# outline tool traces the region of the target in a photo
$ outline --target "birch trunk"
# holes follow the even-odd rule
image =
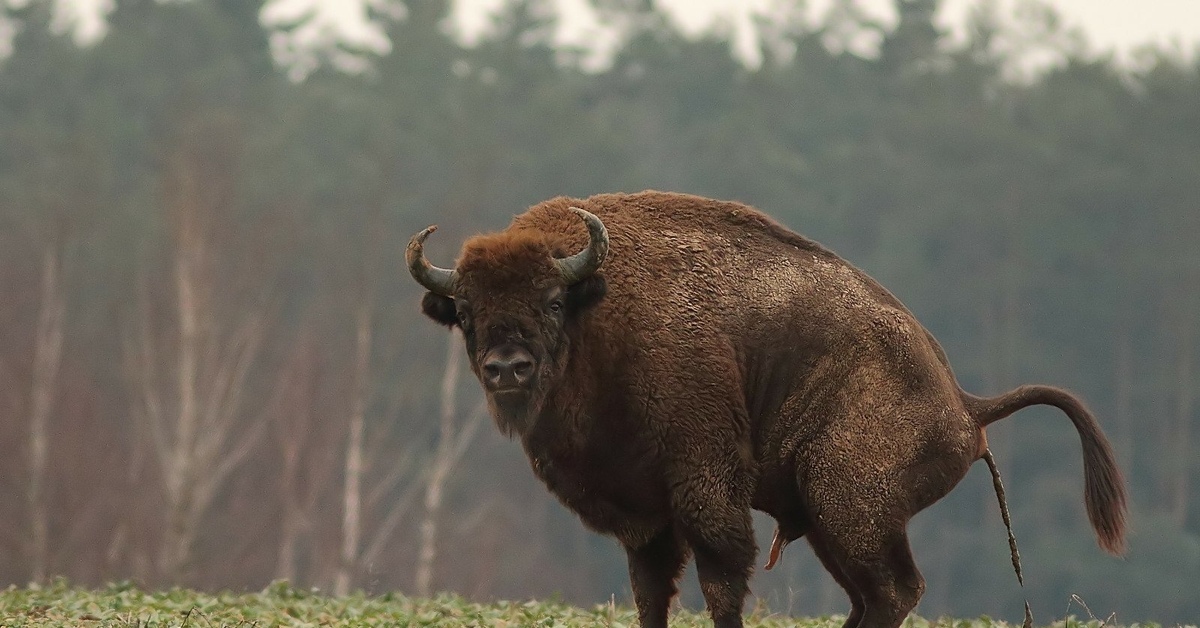
[[[178,405],[170,447],[165,463],[168,510],[167,524],[159,554],[160,571],[173,581],[179,581],[194,534],[191,523],[196,466],[195,462],[198,413],[197,406],[197,374],[199,362],[199,331],[201,315],[197,288],[199,267],[202,263],[203,245],[194,216],[181,216],[173,263],[178,330],[175,371]]]
[[[1114,423],[1116,427],[1115,444],[1119,462],[1124,469],[1132,469],[1134,453],[1134,439],[1132,419],[1133,395],[1133,376],[1132,372],[1133,352],[1132,342],[1127,325],[1121,324],[1116,340],[1116,361],[1114,377]]]
[[[1176,381],[1175,428],[1172,435],[1174,470],[1170,488],[1170,517],[1177,529],[1183,530],[1188,520],[1188,504],[1190,492],[1191,453],[1191,424],[1195,382],[1192,374],[1194,350],[1193,328],[1195,307],[1185,307],[1185,315],[1180,317],[1175,368]]]
[[[293,584],[297,582],[297,544],[300,534],[302,522],[296,512],[295,506],[289,499],[285,506],[285,510],[280,527],[280,537],[274,579],[286,581]],[[285,481],[284,490],[292,490]]]
[[[297,583],[297,544],[303,524],[303,512],[296,497],[297,471],[300,460],[300,449],[296,426],[285,425],[283,460],[284,467],[282,471],[280,490],[282,495],[283,507],[277,562],[274,578],[292,583]]]
[[[423,505],[423,517],[420,526],[420,547],[416,572],[416,591],[419,596],[429,596],[432,592],[433,571],[437,555],[437,545],[438,527],[445,481],[454,461],[452,459],[456,438],[455,420],[456,416],[456,388],[462,353],[456,334],[448,334],[446,365],[441,384],[441,400],[439,424],[439,441],[427,481]]]
[[[998,209],[1005,217],[1003,248],[989,263],[999,271],[995,275],[998,300],[987,298],[981,300],[981,322],[987,346],[987,358],[983,373],[986,395],[1000,394],[1013,385],[1017,375],[1017,354],[1021,340],[1020,309],[1022,262],[1017,252],[1021,214],[1018,193],[1011,187]],[[1011,455],[1014,438],[1010,424],[994,425],[987,433],[988,446],[1001,458]],[[994,499],[990,490],[982,493],[985,499],[983,526],[990,531],[1001,523],[995,515],[992,504]]]
[[[360,303],[356,317],[356,346],[354,376],[354,393],[352,401],[347,443],[343,497],[342,541],[339,564],[334,581],[334,594],[338,596],[349,595],[353,574],[357,566],[361,532],[362,489],[365,412],[368,374],[372,341],[371,315],[372,303],[365,295]]]
[[[35,333],[29,426],[29,491],[28,495],[31,521],[31,582],[43,583],[49,574],[49,526],[46,487],[46,473],[49,444],[50,416],[57,384],[63,342],[66,296],[61,282],[62,252],[56,245],[48,245],[43,252],[40,288],[40,305]]]
[[[192,130],[170,158],[163,182],[163,202],[171,218],[172,244],[169,261],[171,273],[171,308],[175,321],[168,342],[156,343],[156,329],[148,294],[143,304],[139,340],[127,346],[140,405],[134,411],[145,420],[164,483],[165,521],[155,562],[160,575],[176,583],[183,578],[201,521],[232,472],[253,452],[267,429],[268,412],[246,413],[246,385],[259,357],[267,330],[268,306],[263,302],[232,304],[225,312],[244,312],[236,318],[217,309],[212,298],[223,285],[212,249],[220,243],[214,237],[221,220],[226,220],[234,196],[232,175],[198,148],[200,141],[231,131],[205,123]],[[230,144],[223,153],[229,161],[236,161],[236,152]]]
[[[299,494],[300,476],[305,447],[310,438],[313,425],[313,409],[316,404],[314,354],[309,338],[305,337],[298,341],[282,372],[271,407],[271,419],[274,425],[282,464],[279,479],[279,490],[282,508],[274,579],[297,583],[297,544],[305,523],[305,511]]]

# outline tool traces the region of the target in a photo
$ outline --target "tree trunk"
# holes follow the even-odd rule
[[[1195,308],[1188,303],[1183,305],[1184,313],[1179,319],[1178,334],[1176,338],[1177,352],[1175,364],[1176,386],[1175,428],[1172,437],[1172,454],[1174,471],[1170,489],[1170,517],[1177,529],[1183,529],[1187,525],[1190,488],[1191,460],[1192,455],[1190,441],[1194,384],[1192,373],[1194,352],[1193,331]]]
[[[996,283],[999,289],[998,302],[989,297],[981,299],[981,321],[987,348],[987,356],[983,376],[987,395],[999,394],[1012,385],[1017,375],[1017,354],[1021,340],[1020,303],[1022,264],[1017,251],[1021,215],[1018,192],[1012,186],[998,209],[1005,217],[1002,247],[996,258],[988,261],[997,270]],[[986,432],[989,446],[1000,460],[1012,455],[1014,438],[1010,423],[994,425]],[[995,516],[994,503],[990,490],[984,492],[983,524],[987,530],[995,530],[1000,524],[999,518]]]
[[[1115,444],[1119,463],[1126,469],[1132,469],[1134,454],[1134,437],[1132,419],[1133,395],[1133,350],[1131,336],[1127,324],[1121,323],[1116,339],[1116,361],[1114,377],[1114,406]]]
[[[159,554],[160,570],[173,582],[180,580],[195,532],[191,521],[196,469],[195,460],[198,417],[197,398],[197,376],[199,365],[201,307],[197,288],[199,268],[203,255],[203,244],[195,218],[185,209],[181,215],[174,259],[174,272],[178,330],[176,361],[176,389],[178,405],[171,448],[166,464],[166,482],[168,503],[167,524]]]
[[[297,560],[299,538],[306,527],[307,501],[301,494],[311,494],[302,487],[304,470],[318,463],[305,459],[316,429],[315,408],[318,402],[316,390],[317,382],[316,350],[308,333],[302,333],[282,370],[270,408],[271,420],[274,425],[282,465],[279,478],[279,491],[282,508],[279,526],[279,541],[274,578],[294,583],[298,583]]]
[[[296,436],[297,426],[284,424],[283,428],[286,432],[282,438],[295,440],[285,440],[283,456],[283,468],[280,481],[280,490],[283,509],[280,530],[278,553],[274,578],[292,583],[297,583],[297,570],[296,565],[297,543],[303,523],[301,511],[296,494],[297,470],[300,461],[298,437]]]
[[[296,566],[297,546],[300,530],[300,521],[293,508],[291,503],[285,505],[285,511],[280,528],[280,538],[274,579],[285,581],[293,584],[297,583],[297,571]]]
[[[50,416],[57,384],[57,377],[61,360],[65,311],[65,291],[61,283],[62,253],[59,247],[48,244],[43,253],[40,290],[40,305],[35,333],[29,426],[29,501],[31,522],[31,582],[43,583],[49,572],[49,528],[46,486],[46,474],[49,442]]]
[[[193,121],[197,125],[172,153],[162,180],[164,203],[171,217],[173,247],[170,253],[174,320],[172,341],[158,349],[149,304],[144,304],[140,346],[132,351],[143,407],[138,408],[147,420],[165,491],[165,528],[159,540],[156,564],[161,575],[176,584],[183,578],[201,520],[234,470],[252,453],[266,430],[268,413],[249,414],[244,413],[246,386],[267,333],[267,307],[261,302],[231,304],[226,312],[245,312],[239,320],[220,318],[212,296],[226,294],[213,288],[223,285],[210,250],[219,243],[214,238],[232,200],[232,175],[222,171],[226,161],[236,161],[236,150],[223,151],[222,163],[192,142],[215,134],[219,145],[228,129]],[[173,382],[160,379],[159,372],[168,373]]]
[[[371,314],[372,304],[364,291],[356,317],[356,346],[354,376],[354,391],[351,407],[347,444],[343,493],[342,543],[339,563],[334,582],[334,594],[338,596],[349,595],[353,574],[357,567],[361,530],[363,458],[366,398],[368,393],[367,382],[372,342]]]
[[[423,517],[420,527],[420,547],[415,579],[417,596],[429,596],[432,592],[433,571],[437,553],[437,537],[444,485],[448,474],[454,463],[453,457],[457,439],[455,426],[456,408],[456,389],[462,354],[457,334],[448,334],[446,365],[441,384],[441,403],[439,441],[427,482],[423,507]]]

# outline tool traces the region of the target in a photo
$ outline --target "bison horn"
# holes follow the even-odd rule
[[[453,286],[457,271],[437,267],[431,264],[426,258],[423,251],[423,243],[428,236],[437,229],[436,224],[423,230],[412,237],[406,249],[406,260],[410,273],[417,282],[433,293],[448,297],[453,296]]]
[[[605,258],[609,247],[609,240],[606,228],[601,220],[591,213],[576,207],[569,208],[583,219],[588,229],[590,242],[586,249],[567,258],[555,258],[554,262],[559,269],[567,284],[574,284],[591,276],[599,267]]]

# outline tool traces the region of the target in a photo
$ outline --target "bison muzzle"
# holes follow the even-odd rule
[[[985,426],[1031,404],[1060,407],[1081,435],[1086,510],[1102,548],[1114,554],[1123,550],[1126,490],[1109,445],[1091,414],[1072,394],[1047,386],[1024,386],[995,398],[981,398],[962,392],[939,344],[898,300],[870,277],[817,243],[795,234],[749,206],[680,194],[645,192],[547,200],[516,217],[506,230],[468,239],[453,270],[428,263],[421,248],[432,227],[414,236],[405,253],[412,276],[427,289],[421,309],[436,322],[461,329],[472,369],[482,384],[499,430],[520,441],[538,478],[588,526],[619,541],[627,554],[632,589],[643,628],[664,627],[682,568],[694,556],[704,599],[717,627],[741,626],[741,613],[756,552],[750,509],[769,513],[779,524],[769,560],[773,564],[786,544],[803,536],[852,602],[845,628],[895,628],[915,606],[925,587],[910,551],[906,529],[911,516],[947,494],[986,451]]]

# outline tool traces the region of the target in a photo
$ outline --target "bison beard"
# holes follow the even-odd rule
[[[429,228],[410,241],[406,260],[415,279],[428,289],[421,309],[438,323],[461,327],[474,373],[480,378],[499,429],[521,441],[535,473],[588,527],[617,538],[627,553],[631,583],[642,627],[664,627],[683,565],[694,556],[705,602],[717,626],[738,626],[756,551],[750,509],[765,511],[779,523],[769,562],[773,565],[787,543],[803,537],[852,601],[845,628],[895,628],[913,609],[925,588],[905,536],[908,519],[949,492],[986,450],[985,426],[1031,404],[1049,404],[1064,410],[1081,436],[1087,513],[1103,549],[1116,554],[1124,547],[1125,489],[1108,443],[1084,404],[1063,390],[1029,385],[991,399],[962,392],[938,343],[888,291],[838,256],[743,204],[651,191],[544,201],[515,218],[507,230],[467,240],[454,270],[438,268],[426,261],[421,248]]]

